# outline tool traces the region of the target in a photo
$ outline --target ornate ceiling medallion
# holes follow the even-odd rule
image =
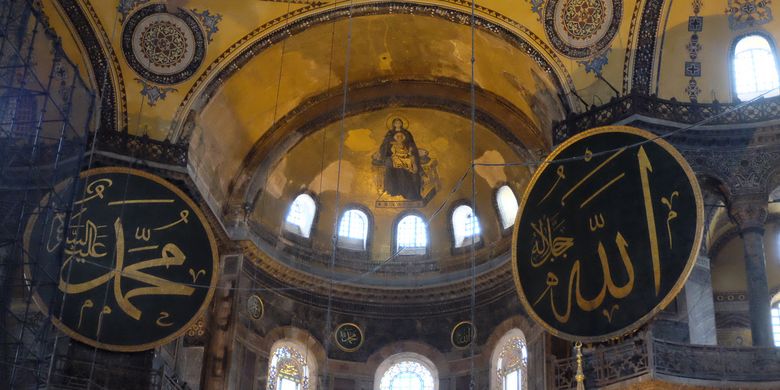
[[[544,16],[546,33],[554,48],[564,55],[574,58],[584,58],[591,57],[607,49],[618,31],[622,17],[622,0],[549,0],[546,5]]]
[[[146,80],[161,84],[174,84],[182,82],[192,76],[203,61],[205,53],[205,34],[195,18],[186,11],[179,9],[175,14],[166,12],[164,4],[153,4],[140,9],[129,17],[123,29],[122,38],[122,46],[125,57],[130,67]]]

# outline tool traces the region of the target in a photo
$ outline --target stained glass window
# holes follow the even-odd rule
[[[305,358],[295,349],[289,346],[282,346],[274,350],[269,369],[267,390],[309,390],[309,369]]]
[[[749,35],[740,39],[735,46],[733,61],[735,86],[737,97],[741,100],[746,101],[768,92],[765,97],[775,96],[779,94],[777,89],[780,84],[776,65],[775,56],[768,40],[760,35]]]
[[[383,374],[380,384],[380,390],[434,390],[434,378],[429,369],[419,362],[412,360],[404,360],[394,364]]]
[[[307,194],[300,194],[294,200],[290,208],[285,221],[285,229],[297,235],[307,238],[309,238],[316,211],[316,204],[313,198]]]
[[[527,389],[527,349],[523,335],[516,335],[508,339],[504,344],[499,346],[501,350],[495,365],[499,384],[498,389],[505,390],[523,390]]]
[[[350,209],[345,212],[341,218],[339,225],[339,238],[338,243],[340,247],[344,248],[360,250],[365,250],[368,232],[368,217],[363,211],[356,209]]]
[[[496,193],[496,202],[503,229],[506,229],[514,225],[515,220],[518,209],[518,202],[512,189],[506,185],[502,185]]]
[[[454,243],[455,247],[458,248],[466,246],[479,241],[481,231],[478,219],[473,213],[472,208],[467,205],[460,205],[452,212],[452,223]]]

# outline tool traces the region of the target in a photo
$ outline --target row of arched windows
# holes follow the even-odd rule
[[[316,363],[303,345],[288,341],[280,341],[273,345],[268,372],[267,390],[316,390]],[[389,357],[378,366],[374,379],[374,390],[437,390],[439,381],[438,372],[434,363],[429,359],[416,353],[402,352]],[[528,354],[524,334],[518,329],[512,329],[501,338],[495,348],[491,358],[491,390],[527,390]]]
[[[428,231],[426,221],[419,214],[407,214],[398,220],[395,227],[395,250],[400,255],[425,255],[428,247]],[[367,249],[371,221],[367,212],[360,208],[349,208],[341,215],[338,226],[338,247],[346,249],[363,251]],[[462,204],[452,209],[451,222],[454,248],[463,248],[481,241],[481,229],[478,217],[474,213],[470,205]],[[301,193],[294,200],[285,219],[285,230],[301,237],[309,239],[317,211],[317,206],[312,196],[306,193]],[[503,185],[495,192],[495,201],[502,229],[508,229],[513,226],[518,208],[517,198],[509,186]]]

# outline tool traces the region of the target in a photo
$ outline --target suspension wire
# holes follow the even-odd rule
[[[340,215],[341,201],[340,183],[345,139],[345,120],[348,102],[349,76],[351,53],[353,19],[352,20],[353,2],[354,1],[350,0],[348,11],[344,69],[343,86],[343,95],[341,117],[339,128],[339,137],[336,180],[334,213],[333,220],[332,249],[329,263],[328,294],[325,326],[325,330],[323,334],[325,351],[325,355],[329,356],[330,349],[332,341],[331,333],[333,332],[333,292],[334,282],[333,271],[335,267],[339,236],[338,224]],[[325,359],[324,376],[330,386],[329,359]]]
[[[272,118],[272,124],[276,123],[278,113],[279,101],[283,71],[283,61],[285,56],[287,39],[283,39],[281,43],[281,50],[279,68],[277,75],[277,84],[275,94],[274,108]],[[254,197],[254,203],[258,201],[260,202],[260,212],[261,218],[265,208],[265,191],[263,191]],[[285,18],[285,23],[279,31],[285,31],[289,37],[289,18]],[[289,15],[292,2],[288,1],[287,10],[285,15]],[[266,175],[263,186],[263,188],[267,188],[268,179],[268,175]],[[245,210],[245,219],[248,219],[249,210]]]
[[[471,237],[470,254],[471,271],[470,306],[471,340],[469,344],[470,377],[469,386],[470,390],[474,390],[476,387],[475,364],[474,359],[476,338],[476,326],[475,322],[476,314],[476,246],[477,242],[475,233],[478,221],[476,217],[477,213],[476,184],[476,101],[475,78],[475,42],[475,27],[476,17],[475,6],[476,0],[471,0],[471,13],[470,17],[471,31],[470,82],[470,132],[471,144],[470,157],[472,210],[471,215],[470,233]]]
[[[337,20],[334,18],[331,24],[330,49],[330,54],[328,64],[328,74],[326,90],[330,90],[332,84],[335,47],[336,26]],[[322,194],[323,188],[326,155],[327,149],[327,137],[328,131],[326,126],[322,129],[320,164],[320,171],[318,187],[318,194]],[[272,291],[280,291],[289,289],[295,291],[305,292],[304,296],[309,297],[309,300],[303,299],[305,304],[314,307],[315,295],[308,290],[295,287],[290,288],[272,289]],[[308,362],[310,349],[309,344],[313,344],[317,342],[312,335],[306,332],[306,342],[305,349],[306,361]],[[324,339],[328,341],[329,325],[325,323],[322,335]],[[323,375],[327,375],[329,368],[328,363],[326,358]],[[332,280],[329,286],[329,296],[332,292]],[[333,2],[333,9],[337,8],[337,2]],[[340,170],[341,159],[339,159],[339,168]],[[310,380],[316,380],[316,378],[310,378]],[[326,357],[327,355],[327,346],[326,348]],[[313,373],[309,371],[310,376]]]

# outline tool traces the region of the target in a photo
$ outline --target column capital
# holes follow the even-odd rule
[[[729,213],[738,226],[741,234],[747,231],[756,231],[763,234],[764,225],[766,221],[768,212],[768,203],[765,197],[751,197],[746,199],[740,198],[735,199],[729,206]]]

